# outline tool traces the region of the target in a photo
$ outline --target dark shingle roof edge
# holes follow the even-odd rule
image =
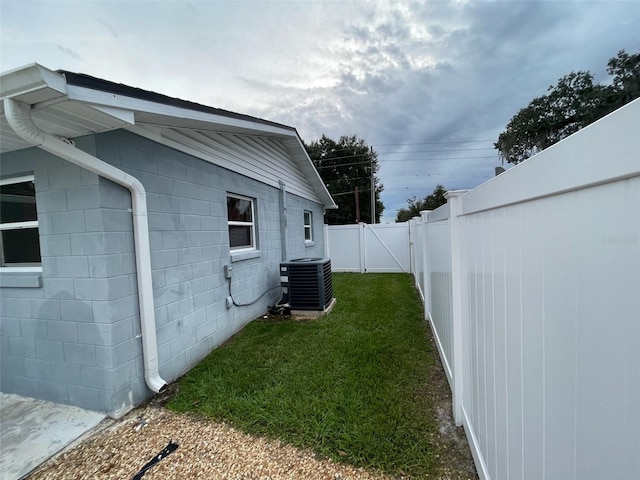
[[[85,74],[72,72],[64,70],[57,70],[57,72],[65,76],[67,84],[116,94],[156,103],[224,117],[256,123],[274,127],[287,129],[297,133],[294,127],[289,126],[247,115],[237,113],[222,109],[211,107],[197,103],[172,97],[143,89],[109,81]]]

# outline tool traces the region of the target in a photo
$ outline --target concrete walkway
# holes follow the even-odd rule
[[[23,478],[38,466],[82,435],[95,427],[104,419],[105,415],[75,407],[38,400],[17,395],[0,393],[0,480],[17,480]]]

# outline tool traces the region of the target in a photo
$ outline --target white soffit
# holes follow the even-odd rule
[[[32,119],[37,126],[48,133],[66,138],[74,138],[89,134],[107,131],[132,125],[134,112],[119,111],[107,109],[104,111],[76,102],[66,100],[51,104],[36,105],[32,112]],[[0,151],[6,152],[31,147],[32,145],[26,142],[18,136],[8,124],[3,112],[1,123],[2,140]]]
[[[284,181],[288,191],[299,196],[317,201],[327,208],[337,208],[330,195],[297,137],[279,138],[272,135],[252,135],[245,133],[241,135],[232,132],[191,129],[183,129],[167,126],[139,124],[127,129],[132,132],[193,156],[210,162],[229,170],[258,180],[274,187],[279,187],[279,181]],[[237,140],[243,138],[242,143]]]
[[[288,127],[273,125],[261,122],[204,112],[122,95],[68,84],[68,98],[90,104],[97,108],[99,106],[135,111],[135,124],[148,124],[154,126],[164,126],[207,131],[243,133],[249,133],[261,135],[269,135],[288,136],[295,135],[295,130]]]

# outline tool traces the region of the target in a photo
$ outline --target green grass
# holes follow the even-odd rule
[[[388,472],[421,475],[433,473],[439,446],[432,444],[437,432],[426,383],[436,355],[426,338],[428,326],[423,319],[422,308],[409,275],[401,274],[333,274],[334,294],[339,301],[331,314],[310,322],[287,320],[274,322],[254,321],[188,373],[181,381],[179,391],[168,407],[179,412],[199,412],[214,419],[231,422],[235,427],[250,433],[276,438],[298,447],[311,448],[322,456]]]

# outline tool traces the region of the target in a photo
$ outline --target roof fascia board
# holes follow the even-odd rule
[[[260,132],[290,137],[296,135],[295,130],[227,117],[158,103],[132,97],[125,96],[74,85],[67,85],[67,91],[69,99],[84,102],[95,106],[104,106],[159,115],[169,118],[179,118],[205,122],[211,124],[224,125],[255,132]],[[175,126],[168,120],[166,126],[170,127]]]
[[[117,118],[129,124],[134,125],[135,123],[135,116],[133,111],[117,108],[102,106],[92,105],[91,107],[99,111],[115,118]]]

